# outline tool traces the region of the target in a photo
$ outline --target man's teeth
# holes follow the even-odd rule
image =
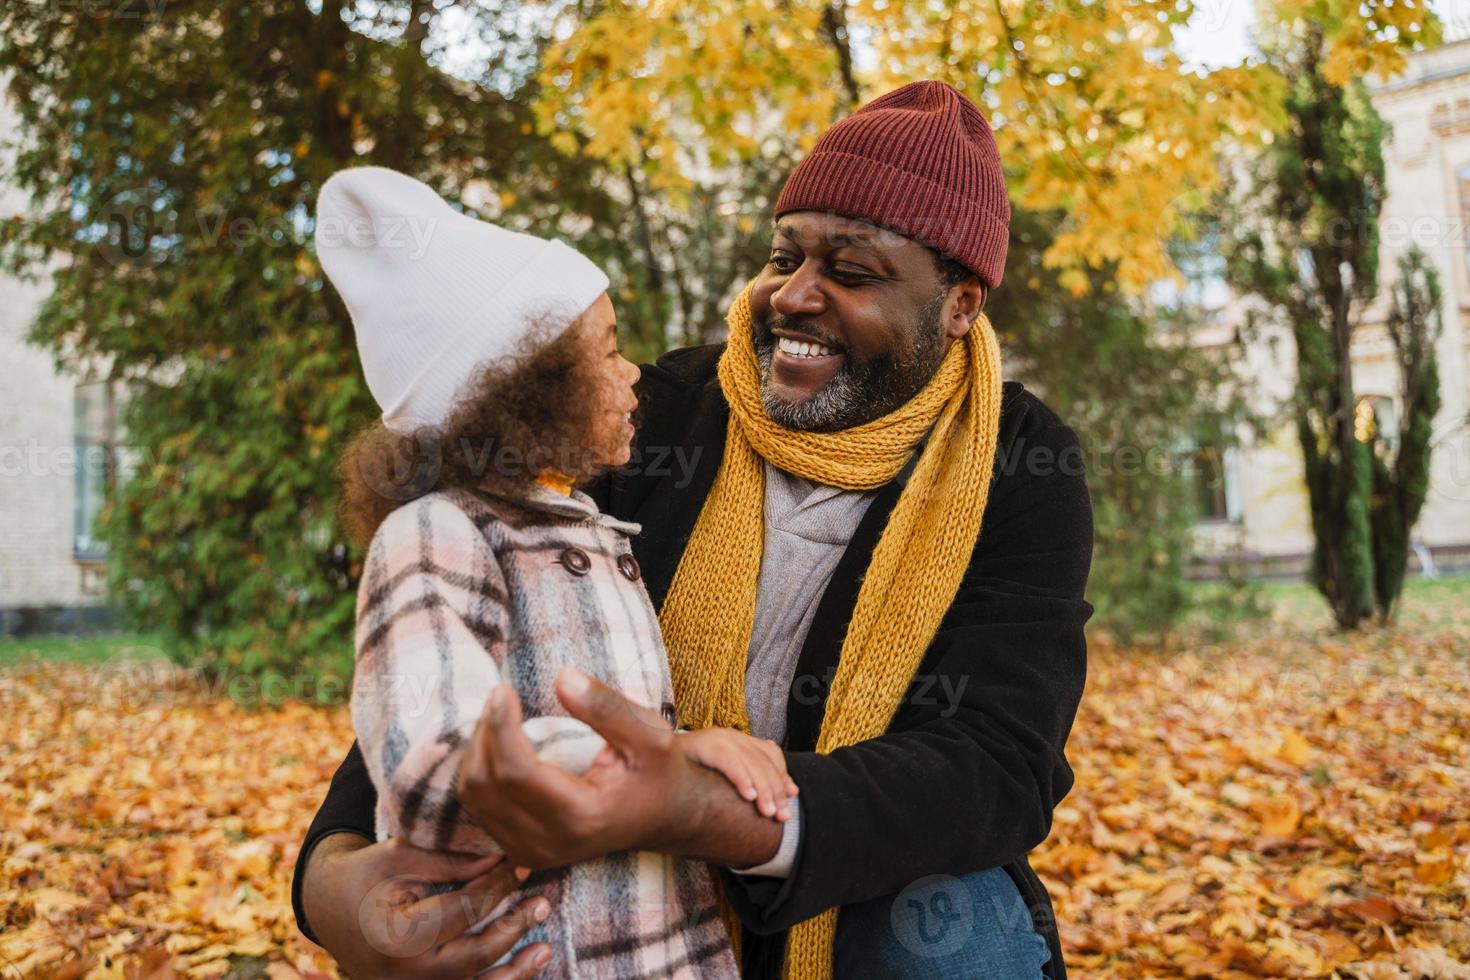
[[[804,357],[829,356],[838,353],[835,349],[821,344],[794,340],[789,338],[778,338],[778,345],[779,349],[791,355]]]

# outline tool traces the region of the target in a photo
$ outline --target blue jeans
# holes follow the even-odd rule
[[[839,917],[834,959],[836,978],[883,978],[887,980],[1037,980],[1050,956],[1046,940],[1035,931],[1031,914],[1019,890],[1002,867],[959,876],[937,875],[917,880],[901,892],[867,902],[844,906]]]

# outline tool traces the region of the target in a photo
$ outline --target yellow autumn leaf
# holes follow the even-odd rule
[[[1313,748],[1303,735],[1295,730],[1287,730],[1276,750],[1276,756],[1289,764],[1300,767],[1308,764],[1314,756]]]
[[[1300,808],[1295,799],[1289,796],[1277,796],[1257,802],[1256,809],[1263,833],[1271,837],[1288,837],[1294,835],[1300,825],[1301,817]]]

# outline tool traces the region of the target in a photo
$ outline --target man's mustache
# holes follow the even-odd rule
[[[774,330],[781,329],[801,333],[814,339],[823,344],[841,352],[846,349],[844,344],[805,320],[772,313],[765,320],[761,325],[762,329],[759,339],[765,346],[773,346],[776,340]]]

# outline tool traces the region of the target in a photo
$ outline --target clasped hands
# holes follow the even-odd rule
[[[478,935],[466,930],[516,891],[533,868],[555,867],[634,847],[741,867],[769,861],[779,847],[787,797],[795,793],[775,745],[723,728],[678,734],[662,717],[575,670],[560,675],[556,689],[567,711],[602,735],[606,743],[585,773],[576,777],[538,758],[521,725],[521,708],[514,690],[497,686],[460,763],[459,802],[506,851],[490,858],[421,850],[396,839],[374,843],[353,834],[335,834],[319,842],[309,861],[301,901],[322,945],[353,978],[527,980],[550,962],[551,950],[544,942],[525,945],[508,964],[495,965],[552,909],[542,896],[512,906]],[[468,883],[449,893],[435,887],[456,882]]]
[[[498,684],[460,762],[458,787],[461,807],[500,844],[510,862],[533,869],[561,866],[628,849],[651,850],[731,864],[754,864],[770,858],[781,838],[764,834],[763,857],[732,840],[735,852],[720,853],[727,845],[709,834],[711,810],[734,803],[719,777],[761,815],[779,824],[790,817],[788,798],[798,793],[786,770],[784,754],[774,743],[724,728],[677,733],[664,718],[576,669],[567,668],[557,677],[556,690],[568,713],[598,732],[607,741],[585,773],[575,776],[538,758],[522,727],[522,708],[513,688]]]

